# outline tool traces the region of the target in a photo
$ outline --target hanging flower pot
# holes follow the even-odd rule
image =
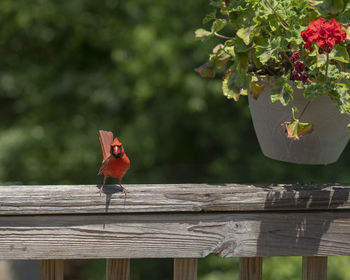
[[[211,30],[199,29],[195,32],[197,40],[205,41],[216,36],[225,42],[215,46],[209,57],[209,61],[196,69],[200,76],[214,78],[218,69],[224,69],[222,84],[223,93],[226,97],[237,101],[243,96],[248,96],[252,119],[259,143],[264,154],[271,158],[288,162],[308,164],[328,164],[337,160],[348,142],[350,127],[350,75],[349,71],[350,33],[350,25],[348,21],[350,6],[344,3],[337,7],[336,18],[329,19],[330,13],[320,5],[316,5],[311,1],[273,1],[268,0],[256,1],[242,1],[221,0],[210,2],[217,10],[205,16],[204,24],[211,22]]]
[[[294,88],[294,98],[288,105],[284,106],[279,102],[271,103],[271,90],[274,84],[274,78],[266,78],[264,81],[264,89],[256,100],[250,94],[248,97],[250,110],[255,131],[262,151],[267,157],[278,160],[295,163],[304,164],[327,164],[335,162],[339,157],[347,144],[349,137],[349,133],[346,127],[350,121],[350,117],[339,113],[335,105],[328,95],[323,95],[310,102],[305,98],[303,90]],[[288,137],[284,123],[290,120],[290,112],[293,107],[298,108],[300,121],[307,120],[307,122],[312,123],[312,129],[302,136],[298,140]],[[301,112],[303,114],[300,118]]]

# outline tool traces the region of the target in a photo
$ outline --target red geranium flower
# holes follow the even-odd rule
[[[298,51],[293,51],[292,55],[290,59],[292,63],[293,63],[299,59],[300,57],[300,55]]]
[[[312,47],[311,43],[314,42],[321,48],[322,48],[321,53],[325,51],[329,53],[334,45],[338,44],[346,39],[346,32],[342,28],[341,23],[333,19],[328,22],[323,18],[319,18],[309,23],[308,28],[300,33],[305,43],[304,48],[312,52]]]
[[[297,72],[300,73],[304,71],[305,67],[303,62],[299,61],[295,61],[294,63],[294,67]]]

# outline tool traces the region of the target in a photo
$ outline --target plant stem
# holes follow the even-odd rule
[[[326,63],[325,78],[325,83],[327,80],[328,73],[329,59],[329,54],[327,51],[326,56]]]
[[[285,57],[291,66],[293,68],[294,68],[294,64],[292,63],[290,59],[286,54],[287,53],[283,52],[281,53],[283,57]]]
[[[289,25],[288,24],[279,14],[276,10],[271,4],[269,1],[270,0],[265,0],[265,3],[271,8],[274,13],[278,18],[282,24],[282,26],[284,29],[288,29]]]
[[[305,106],[298,119],[301,120],[302,117],[305,111],[309,105],[310,105],[311,101],[308,101]]]
[[[234,40],[235,38],[233,37],[229,37],[219,34],[215,32],[214,35],[216,35],[218,37],[229,40]]]

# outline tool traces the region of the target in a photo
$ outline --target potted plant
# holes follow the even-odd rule
[[[222,72],[222,91],[225,96],[236,101],[242,96],[248,95],[249,105],[255,130],[262,150],[266,156],[283,161],[308,164],[326,164],[336,161],[345,147],[349,139],[350,107],[349,39],[350,29],[350,0],[321,1],[297,0],[212,0],[213,11],[204,18],[203,23],[211,26],[209,30],[201,28],[195,31],[196,38],[204,42],[217,36],[222,42],[214,47],[206,63],[195,69],[202,77],[214,78],[217,71]]]

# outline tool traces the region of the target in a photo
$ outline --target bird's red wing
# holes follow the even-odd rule
[[[100,130],[99,133],[99,137],[103,154],[103,159],[105,160],[109,157],[111,153],[110,152],[111,146],[110,146],[113,140],[113,134],[112,132]]]
[[[113,156],[110,156],[104,160],[103,161],[99,170],[98,175],[102,174],[103,172],[104,174],[104,171],[108,170],[110,161],[112,160]]]

